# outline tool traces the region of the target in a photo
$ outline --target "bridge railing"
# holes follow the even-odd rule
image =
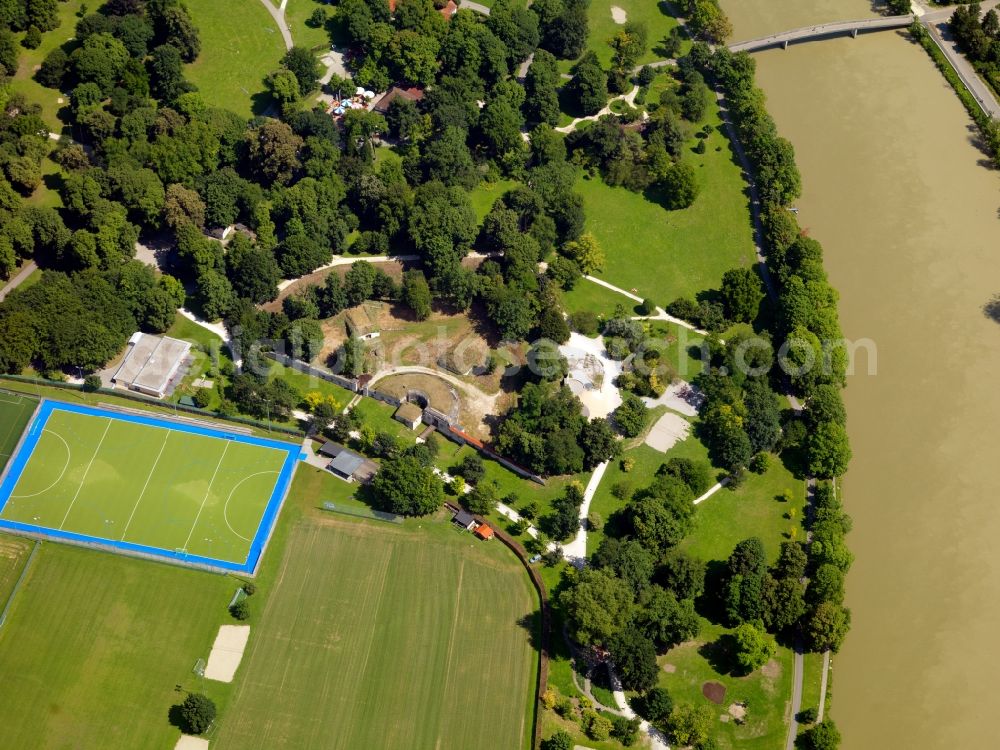
[[[843,33],[866,30],[878,30],[900,28],[910,25],[916,16],[905,15],[832,22],[808,27],[803,27],[740,42],[729,45],[729,49],[734,52],[743,51],[751,51],[794,41],[801,41]]]

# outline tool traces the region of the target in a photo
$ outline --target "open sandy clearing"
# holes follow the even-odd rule
[[[568,362],[568,373],[564,382],[580,400],[584,407],[584,414],[590,418],[606,417],[623,402],[615,381],[622,372],[622,365],[608,356],[601,338],[589,338],[574,332],[567,343],[559,346],[559,352]]]
[[[206,750],[209,746],[209,741],[203,738],[186,735],[181,735],[173,749],[176,750]]]
[[[690,417],[696,417],[704,401],[704,395],[694,386],[684,381],[680,380],[667,387],[663,394],[657,398],[643,397],[643,401],[649,409],[662,405]]]
[[[612,6],[610,9],[612,18],[616,24],[622,25],[627,22],[627,12],[622,8],[618,6]]]
[[[250,633],[250,626],[224,625],[220,627],[205,669],[205,677],[216,681],[231,682],[240,664]]]
[[[645,438],[645,443],[652,448],[661,452],[665,453],[677,443],[686,438],[690,431],[690,423],[683,418],[673,413],[666,413],[659,418]]]

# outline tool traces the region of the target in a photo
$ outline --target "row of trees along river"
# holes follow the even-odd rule
[[[826,248],[825,266],[841,297],[840,314],[848,339],[870,338],[878,352],[872,375],[862,354],[845,391],[854,458],[843,485],[846,505],[855,522],[849,545],[857,557],[846,586],[854,623],[847,641],[834,663],[833,710],[847,749],[989,747],[996,743],[987,715],[1000,662],[992,638],[1000,612],[1000,559],[994,543],[1000,533],[1000,511],[995,500],[995,427],[1000,421],[1000,327],[984,313],[984,306],[1000,288],[1000,177],[978,147],[971,120],[926,53],[902,32],[884,32],[799,45],[756,54],[758,80],[782,134],[794,143],[804,185],[798,222]],[[869,0],[722,0],[738,40],[825,21],[866,17],[878,11]]]

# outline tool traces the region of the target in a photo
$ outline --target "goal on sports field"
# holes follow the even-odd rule
[[[192,672],[200,677],[204,677],[205,671],[206,663],[204,659],[199,658],[196,662],[193,668]]]

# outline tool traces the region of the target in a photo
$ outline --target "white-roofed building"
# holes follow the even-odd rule
[[[169,394],[182,375],[182,368],[189,355],[191,344],[184,341],[164,336],[158,336],[137,332],[130,338],[127,351],[123,361],[111,379],[113,384],[148,395],[161,398]]]

